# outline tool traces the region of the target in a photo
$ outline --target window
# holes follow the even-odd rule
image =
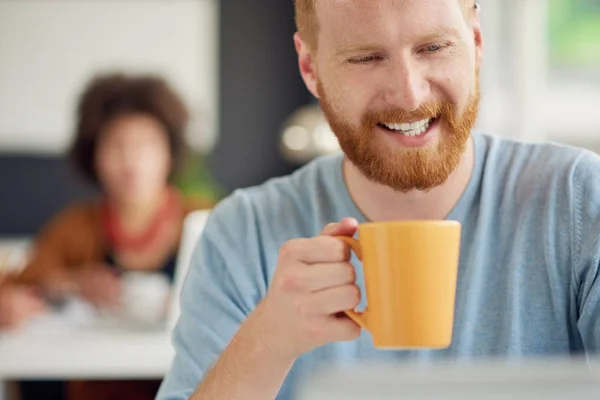
[[[500,135],[527,140],[550,140],[587,147],[600,151],[600,0],[482,0],[482,26],[486,43],[485,63],[482,75],[482,115],[479,126]]]
[[[548,123],[546,127],[549,138],[579,145],[597,147],[600,142],[600,122],[600,0],[548,0],[547,14],[548,62]]]
[[[560,77],[561,73],[570,79],[574,78],[585,81],[592,81],[600,86],[600,0],[549,0],[548,19],[549,59],[552,71]]]

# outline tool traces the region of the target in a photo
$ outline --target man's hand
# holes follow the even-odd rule
[[[360,289],[355,285],[355,269],[350,263],[350,249],[344,242],[331,236],[352,236],[357,228],[357,220],[348,218],[336,223],[327,225],[319,236],[308,239],[295,239],[284,244],[280,251],[277,267],[267,296],[257,308],[254,318],[260,320],[261,334],[267,347],[278,356],[293,359],[315,348],[330,342],[347,341],[359,338],[360,328],[343,314],[344,310],[356,308],[360,301]]]

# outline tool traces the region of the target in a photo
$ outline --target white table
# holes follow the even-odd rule
[[[81,305],[76,306],[67,312],[60,314],[52,314],[41,317],[31,323],[25,328],[15,332],[0,332],[0,400],[7,399],[3,382],[23,380],[138,379],[161,379],[169,369],[174,353],[170,341],[169,329],[175,321],[168,321],[167,327],[160,329],[145,330],[104,320],[94,320],[82,310]],[[30,238],[0,239],[1,262],[10,261],[9,270],[18,271],[27,254],[30,244]]]
[[[173,356],[167,333],[103,332],[89,332],[66,333],[61,335],[10,335],[0,337],[0,380],[47,379],[161,379],[168,370]]]
[[[161,329],[145,330],[105,320],[97,320],[89,307],[78,301],[73,301],[61,314],[50,314],[33,321],[26,327],[15,332],[0,332],[0,393],[2,381],[29,379],[151,379],[162,378],[169,368],[174,352],[170,343],[170,335],[167,328]],[[31,238],[1,238],[0,243],[0,252],[4,260],[8,254],[15,266],[26,257],[31,242]]]
[[[170,341],[170,335],[166,328],[147,330],[124,325],[109,324],[106,320],[99,320],[83,317],[80,308],[79,313],[73,312],[62,315],[47,315],[39,318],[25,328],[15,332],[0,334],[0,381],[33,379],[161,379],[169,369],[174,353]]]

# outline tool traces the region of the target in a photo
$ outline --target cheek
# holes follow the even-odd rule
[[[123,168],[121,157],[118,156],[117,152],[109,149],[98,149],[95,158],[95,169],[100,180],[105,184],[113,180],[118,176],[120,172]]]
[[[435,92],[440,92],[437,96],[449,101],[461,110],[467,105],[470,97],[473,93],[475,89],[475,68],[471,61],[468,57],[455,57],[445,62],[440,62],[436,64],[431,68],[432,86],[435,87]]]
[[[137,146],[138,149],[143,148],[142,156],[143,160],[141,160],[148,172],[152,171],[152,174],[161,176],[156,177],[161,179],[168,174],[171,166],[171,155],[169,142],[164,133],[160,132],[156,132],[156,134],[148,137]]]
[[[345,122],[358,126],[364,113],[373,107],[373,100],[376,96],[377,84],[364,74],[360,74],[344,72],[339,72],[333,76],[327,83],[326,88],[326,99],[330,106],[335,112],[338,117],[343,118]]]
[[[159,166],[163,169],[168,168],[170,163],[171,154],[170,156],[170,148],[168,143],[162,144],[155,146],[152,150],[151,156],[154,160],[153,162],[157,164],[157,168]]]
[[[171,164],[171,155],[168,147],[148,145],[137,152],[136,157],[135,167],[139,174],[143,175],[149,180],[164,180],[169,175]]]

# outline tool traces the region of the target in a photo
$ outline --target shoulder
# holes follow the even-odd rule
[[[97,258],[101,239],[100,225],[97,205],[93,202],[79,202],[70,204],[61,210],[42,227],[36,236],[31,251],[31,258],[28,266],[25,271],[29,272],[21,277],[25,281],[30,280],[35,281],[48,268],[60,268],[68,266],[79,266],[93,258]]]
[[[561,190],[569,190],[576,175],[580,169],[587,170],[598,168],[598,156],[588,150],[553,142],[528,142],[510,139],[489,135],[481,135],[479,142],[485,148],[484,173],[484,179],[497,181],[506,190],[514,190],[529,194]]]
[[[510,165],[514,168],[523,170],[526,166],[531,172],[553,172],[557,170],[567,168],[571,169],[578,163],[581,158],[594,153],[587,150],[580,148],[550,141],[544,142],[531,142],[518,140],[485,134],[480,134],[487,154],[487,162],[506,166]]]
[[[207,227],[209,231],[231,232],[232,234],[264,232],[266,229],[272,232],[285,231],[294,228],[294,235],[309,235],[313,229],[314,214],[321,208],[328,207],[328,203],[336,175],[335,168],[341,168],[342,155],[337,155],[322,157],[302,167],[290,175],[271,179],[261,185],[243,189],[238,189],[216,206],[211,213]]]
[[[249,305],[266,293],[269,281],[275,268],[280,246],[291,238],[314,236],[322,227],[317,230],[318,218],[314,216],[327,200],[328,184],[332,178],[330,172],[341,159],[327,157],[314,161],[288,176],[272,179],[259,186],[236,190],[212,209],[206,222],[201,239],[194,252],[197,268],[204,269],[203,275],[212,274],[220,274],[227,277],[228,284],[240,288],[240,293],[244,293],[244,304]]]
[[[573,169],[570,185],[570,191],[572,198],[572,211],[574,219],[575,233],[577,242],[582,242],[587,239],[593,238],[592,246],[600,250],[600,156],[591,152],[586,152],[581,155]]]
[[[575,166],[574,171],[573,178],[576,185],[585,186],[590,186],[590,189],[594,189],[596,192],[600,192],[600,188],[598,184],[600,180],[600,155],[597,154],[590,151],[583,151],[580,155]]]
[[[47,233],[52,232],[78,232],[80,235],[82,230],[97,230],[99,221],[99,208],[97,202],[91,201],[85,202],[75,202],[68,205],[56,214],[43,226],[42,231]]]
[[[273,272],[281,245],[292,239],[303,237],[312,237],[319,233],[325,220],[331,215],[331,210],[339,209],[336,199],[336,182],[341,174],[335,169],[341,165],[342,155],[335,155],[315,160],[288,176],[271,179],[263,184],[258,186],[237,190],[218,204],[211,212],[205,225],[201,241],[203,250],[226,257],[232,268],[244,268],[246,274],[250,274],[265,287],[269,277]],[[237,269],[234,275],[241,272]]]

